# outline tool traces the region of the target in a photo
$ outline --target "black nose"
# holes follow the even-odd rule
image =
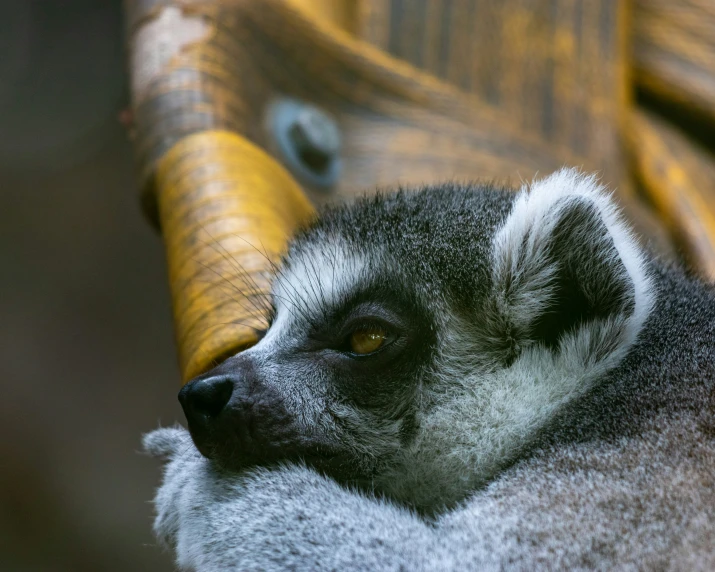
[[[217,376],[195,380],[184,386],[179,393],[179,400],[189,421],[193,420],[198,416],[214,417],[218,416],[230,400],[234,385],[232,380],[225,376]]]

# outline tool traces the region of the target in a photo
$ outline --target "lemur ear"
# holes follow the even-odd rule
[[[610,340],[602,340],[610,349],[613,344],[631,345],[651,307],[651,291],[643,260],[643,254],[607,192],[600,187],[595,177],[564,169],[520,191],[510,215],[495,237],[493,247],[493,290],[487,310],[491,341],[505,358],[514,358],[528,345],[539,344],[556,351],[570,334],[577,335],[584,327],[592,329],[591,337],[611,336]],[[604,324],[612,329],[607,335],[604,331]]]

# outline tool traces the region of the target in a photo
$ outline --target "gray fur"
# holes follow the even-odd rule
[[[655,419],[649,432],[612,443],[576,445],[548,450],[507,472],[460,507],[431,524],[393,504],[349,490],[307,468],[294,465],[272,470],[257,470],[241,475],[223,473],[192,449],[176,455],[165,469],[164,482],[155,499],[157,514],[154,530],[161,541],[174,550],[181,569],[208,572],[224,570],[525,570],[545,569],[632,570],[712,570],[715,565],[715,448],[712,438],[693,419]],[[171,432],[180,452],[189,436]]]
[[[220,454],[212,461],[200,456],[182,429],[162,429],[144,437],[147,451],[170,459],[157,497],[155,531],[176,552],[178,565],[187,570],[264,569],[649,569],[714,569],[715,557],[715,294],[711,288],[646,258],[595,179],[564,170],[516,196],[497,190],[436,190],[367,202],[330,212],[295,242],[275,285],[277,315],[265,339],[227,367],[251,367],[280,399],[292,432],[280,426],[286,443],[314,442],[346,451],[362,478],[333,480],[298,462],[228,472]],[[423,308],[434,332],[419,368],[409,373],[415,383],[393,390],[393,403],[362,407],[330,390],[337,382],[321,363],[292,359],[304,331],[330,319],[328,309],[349,303],[351,293],[387,271],[380,288],[389,290],[392,278],[415,287],[410,295],[416,312]],[[540,337],[543,317],[558,312],[559,278],[565,271],[596,310],[552,339]],[[422,517],[404,507],[418,507]]]

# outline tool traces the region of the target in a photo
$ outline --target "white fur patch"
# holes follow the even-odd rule
[[[519,280],[523,285],[520,295],[505,311],[511,311],[510,318],[516,322],[532,322],[547,302],[548,291],[545,287],[553,274],[553,269],[546,260],[549,240],[559,222],[562,209],[567,204],[562,199],[569,197],[578,197],[588,199],[597,210],[613,241],[614,245],[635,289],[635,310],[628,322],[622,343],[631,346],[653,306],[653,293],[650,280],[644,267],[644,257],[631,230],[623,220],[615,203],[607,190],[600,185],[595,175],[586,175],[575,169],[563,169],[546,178],[522,187],[506,222],[496,235],[494,242],[494,274],[496,281],[507,278]]]
[[[269,342],[280,337],[296,321],[319,320],[329,308],[337,304],[342,296],[354,289],[366,267],[366,261],[359,255],[349,252],[345,245],[336,238],[332,241],[326,240],[322,243],[293,254],[290,259],[290,266],[280,271],[274,283],[273,291],[276,308],[276,319],[263,341]]]

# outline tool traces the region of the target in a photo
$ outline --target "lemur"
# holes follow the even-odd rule
[[[273,283],[271,324],[260,342],[185,386],[179,395],[190,429],[160,429],[145,436],[145,449],[168,460],[156,500],[155,534],[175,551],[179,567],[190,570],[294,570],[689,569],[715,569],[715,288],[657,260],[639,245],[608,194],[594,177],[565,169],[515,192],[492,185],[445,185],[369,197],[326,210],[292,242]]]

